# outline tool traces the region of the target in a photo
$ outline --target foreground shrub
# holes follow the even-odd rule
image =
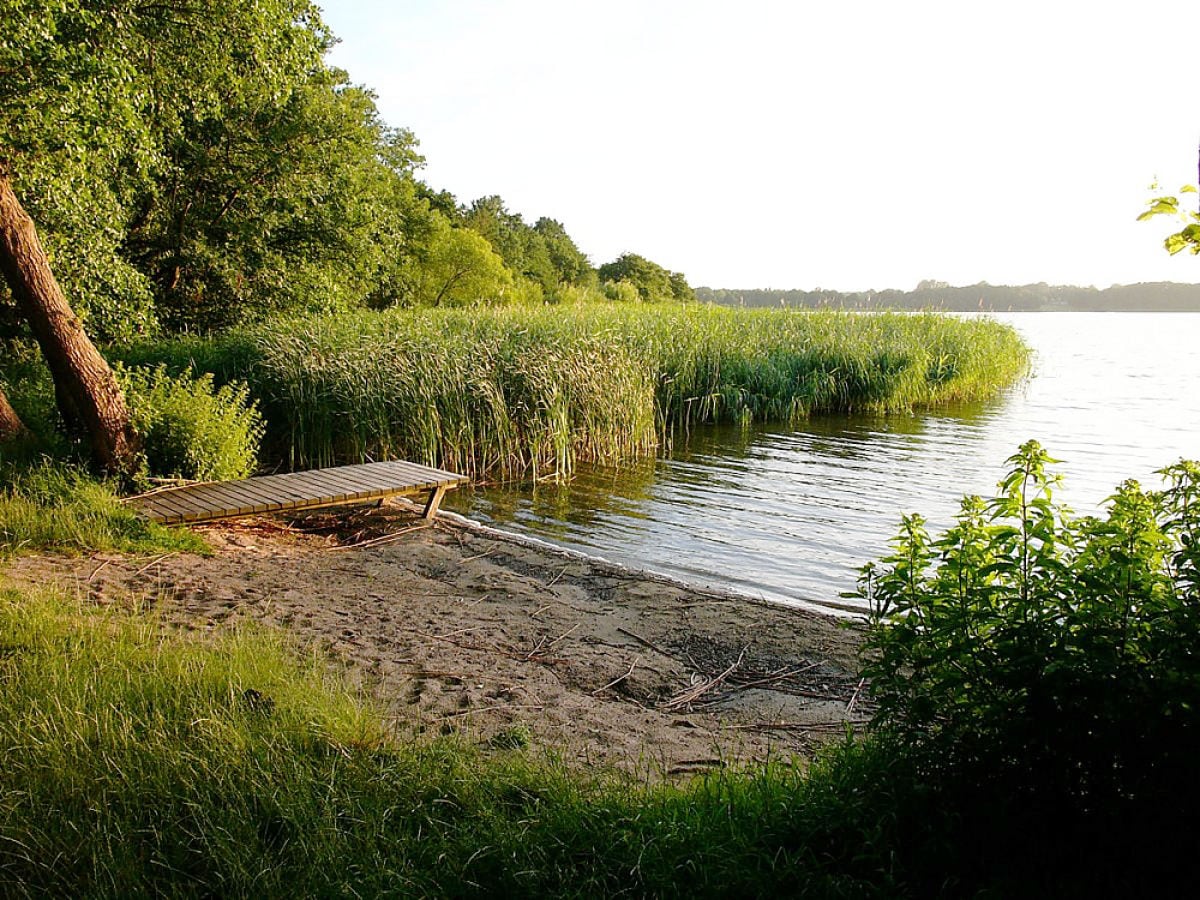
[[[869,674],[879,710],[875,725],[916,761],[918,781],[934,787],[986,853],[959,852],[957,866],[998,866],[1018,881],[1039,869],[1078,887],[1121,877],[1164,876],[1195,856],[1200,830],[1200,652],[1200,466],[1184,461],[1165,469],[1166,491],[1147,491],[1129,480],[1111,497],[1105,518],[1075,518],[1053,501],[1052,461],[1036,442],[1029,442],[1014,456],[997,498],[965,498],[956,526],[934,541],[918,515],[905,517],[891,557],[864,570],[859,589],[871,609]]]
[[[258,449],[265,429],[262,419],[245,383],[235,381],[216,387],[211,372],[195,376],[190,368],[176,375],[170,375],[164,365],[150,369],[118,368],[119,376],[130,407],[135,428],[143,440],[143,449],[150,474],[204,481],[233,480],[248,477],[256,469]]]

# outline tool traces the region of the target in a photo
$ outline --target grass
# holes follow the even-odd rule
[[[479,476],[510,478],[549,473],[568,475],[578,461],[614,462],[651,453],[678,429],[708,422],[793,424],[816,412],[898,412],[982,398],[1011,383],[1025,371],[1029,352],[1012,329],[991,321],[896,313],[859,314],[830,311],[741,310],[695,305],[633,306],[582,304],[573,306],[456,310],[406,310],[274,321],[222,337],[131,348],[121,353],[128,363],[185,366],[247,381],[269,424],[268,453],[298,469],[374,458],[403,457]]]
[[[394,738],[383,716],[316,657],[301,657],[274,632],[243,630],[200,636],[169,630],[144,608],[99,607],[54,594],[0,591],[0,897],[250,896],[579,897],[612,896],[772,897],[1105,896],[1110,889],[1134,896],[1148,883],[1170,896],[1171,879],[1139,857],[1067,842],[1059,859],[1051,832],[1031,864],[1025,834],[991,834],[986,843],[961,822],[988,816],[988,810],[954,808],[954,795],[922,781],[901,750],[876,738],[841,743],[805,770],[782,760],[750,768],[729,768],[679,784],[570,768],[521,741],[485,750],[455,736],[420,743]],[[1173,874],[1187,873],[1186,832],[1177,841]]]
[[[382,718],[313,659],[303,663],[275,635],[237,631],[204,640],[169,632],[143,610],[100,609],[56,596],[0,591],[0,889],[4,896],[220,895],[225,896],[612,896],[620,893],[750,896],[784,893],[814,896],[894,895],[874,804],[887,792],[846,791],[847,782],[887,784],[881,760],[850,745],[837,765],[825,764],[809,775],[785,764],[718,774],[680,786],[593,773],[585,775],[521,748],[486,753],[457,739],[405,745],[390,738]]]
[[[122,503],[110,485],[96,480],[77,468],[48,460],[30,464],[23,461],[6,463],[0,458],[0,557],[25,551],[52,550],[63,552],[115,551],[137,553],[172,551],[207,552],[207,546],[200,537],[185,529],[166,528],[143,519]]]

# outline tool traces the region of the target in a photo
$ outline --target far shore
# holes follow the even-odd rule
[[[810,754],[816,746],[864,723],[869,712],[857,666],[862,625],[833,615],[712,591],[508,535],[450,515],[426,524],[407,503],[374,508],[342,509],[294,518],[253,517],[197,527],[215,551],[210,558],[178,553],[144,559],[107,553],[84,557],[28,556],[8,562],[4,572],[18,583],[53,584],[97,604],[146,601],[172,626],[204,633],[252,621],[284,629],[304,648],[316,648],[382,705],[401,735],[457,733],[484,746],[529,746],[584,763],[674,777],[734,763]]]

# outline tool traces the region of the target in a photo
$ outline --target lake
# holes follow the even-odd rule
[[[777,601],[855,606],[839,594],[853,589],[859,567],[885,553],[903,512],[920,512],[935,530],[949,526],[964,493],[990,494],[1020,442],[1036,437],[1059,460],[1066,480],[1057,496],[1080,513],[1096,513],[1115,486],[1128,477],[1157,486],[1155,470],[1182,457],[1200,458],[1200,314],[1142,313],[1018,313],[993,316],[1014,326],[1035,350],[1033,370],[1027,379],[990,402],[910,415],[814,417],[800,428],[710,427],[695,430],[656,457],[619,467],[584,467],[570,483],[463,491],[446,506],[469,517],[627,565]]]

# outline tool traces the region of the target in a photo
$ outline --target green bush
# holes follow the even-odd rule
[[[135,428],[142,437],[149,474],[200,480],[227,480],[248,477],[256,467],[258,448],[264,432],[264,424],[256,403],[249,400],[249,390],[243,382],[233,382],[216,387],[210,373],[195,376],[190,368],[175,376],[170,375],[164,365],[153,369],[117,368],[131,410]]]
[[[1057,478],[1046,469],[1054,461],[1032,440],[1014,455],[995,499],[965,498],[955,526],[934,541],[918,515],[905,517],[892,556],[863,570],[859,594],[870,603],[869,675],[878,710],[874,725],[914,757],[921,781],[933,786],[983,844],[1004,849],[1011,870],[1046,864],[1059,871],[1071,859],[1164,858],[1194,839],[1200,788],[1196,765],[1200,749],[1200,465],[1184,461],[1163,470],[1168,488],[1150,492],[1127,480],[1109,500],[1107,516],[1076,518],[1052,500]]]

